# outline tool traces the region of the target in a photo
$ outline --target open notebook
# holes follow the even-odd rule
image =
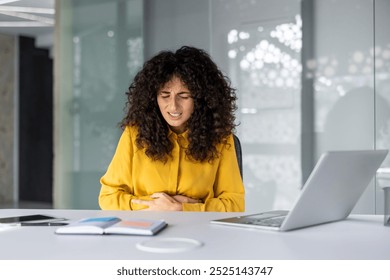
[[[210,223],[236,226],[269,229],[285,231],[315,225],[344,219],[348,216],[361,196],[388,153],[388,150],[366,150],[362,151],[333,151],[324,153],[320,158],[302,189],[301,194],[290,211],[274,211],[210,221]]]

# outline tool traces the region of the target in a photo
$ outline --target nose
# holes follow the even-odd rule
[[[170,101],[169,104],[169,109],[172,111],[176,111],[178,107],[179,106],[177,97],[175,96],[173,96]]]

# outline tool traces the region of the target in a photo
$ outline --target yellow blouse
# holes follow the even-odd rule
[[[126,127],[120,139],[114,156],[105,174],[101,179],[101,189],[99,197],[99,205],[104,210],[139,210],[146,207],[131,202],[133,198],[149,200],[149,196],[157,192],[164,192],[170,195],[182,195],[196,199],[200,199],[203,203],[183,203],[183,211],[245,211],[244,194],[244,189],[236,157],[232,134],[228,139],[228,145],[219,144],[217,148],[221,153],[220,157],[216,159],[211,163],[207,162],[202,163],[188,159],[185,154],[185,149],[188,145],[187,134],[185,133],[178,135],[172,132],[168,135],[174,144],[172,155],[166,163],[152,160],[145,155],[144,151],[137,148],[135,141],[137,134],[137,127]]]

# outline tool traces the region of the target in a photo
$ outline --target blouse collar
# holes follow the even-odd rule
[[[180,146],[185,147],[187,147],[189,143],[188,140],[188,129],[186,130],[182,133],[178,134],[173,131],[169,128],[168,137],[168,138],[172,140],[177,141],[179,142]]]

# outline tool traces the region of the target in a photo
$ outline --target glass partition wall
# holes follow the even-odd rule
[[[375,111],[374,127],[375,147],[378,149],[386,149],[390,150],[390,36],[388,31],[388,27],[390,23],[389,12],[390,14],[390,2],[386,0],[376,0],[373,2],[374,10],[374,48],[370,50],[374,57],[374,89],[375,105],[374,113]],[[375,193],[375,201],[374,201],[376,213],[383,214],[384,197],[382,188],[386,186],[390,186],[390,156],[388,156],[377,173],[377,183],[374,189]]]
[[[56,68],[55,208],[97,208],[97,196],[100,189],[99,179],[103,174],[113,154],[121,132],[117,125],[122,118],[126,91],[131,80],[146,59],[163,49],[175,49],[183,45],[192,45],[206,49],[230,79],[238,94],[237,132],[243,147],[244,179],[248,212],[291,207],[306,179],[322,152],[329,150],[390,149],[390,72],[390,39],[386,30],[390,5],[386,0],[335,0],[331,1],[293,0],[200,0],[196,1],[186,0],[116,0],[98,1],[84,0],[80,1],[58,1]],[[389,183],[389,157],[353,211],[360,213],[381,213],[383,204],[382,187]]]
[[[66,208],[98,208],[97,197],[100,189],[99,180],[105,171],[115,150],[121,132],[117,124],[122,120],[126,98],[125,94],[132,78],[143,62],[143,40],[142,36],[143,20],[143,6],[141,0],[121,1],[73,0],[75,1],[57,1],[57,47],[55,60],[56,66],[56,112],[55,125],[56,129],[55,142],[55,180],[54,195],[55,207]]]
[[[250,211],[256,211],[277,208],[288,208],[298,193],[301,182],[301,169],[300,165],[301,141],[301,75],[302,23],[300,1],[279,0],[277,1],[211,1],[211,14],[212,54],[231,79],[238,94],[237,133],[243,145],[244,180],[246,191],[246,208]]]

